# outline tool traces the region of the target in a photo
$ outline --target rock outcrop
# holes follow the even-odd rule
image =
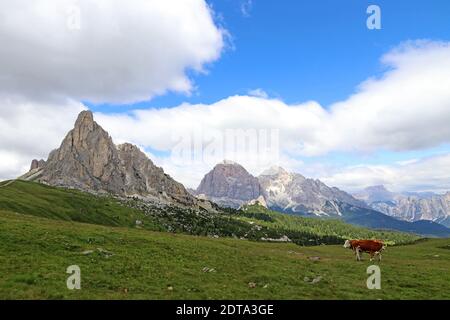
[[[47,183],[51,185],[58,186],[72,187],[78,189],[90,191],[105,192],[110,192],[116,194],[125,194],[124,174],[121,170],[121,164],[118,151],[108,133],[93,120],[93,114],[89,111],[82,111],[76,121],[74,129],[67,134],[59,148],[51,152],[39,181]]]
[[[34,159],[31,164],[30,167],[30,172],[34,170],[38,170],[44,167],[46,162],[42,159],[40,160]]]
[[[46,162],[32,170],[36,171],[31,176],[33,180],[55,186],[68,187],[96,193],[109,193],[121,196],[132,196],[178,202],[182,204],[191,205],[195,203],[196,199],[186,191],[182,184],[175,181],[160,168],[154,165],[152,161],[136,146],[127,143],[116,147],[108,133],[94,121],[92,112],[83,110],[77,118],[74,129],[69,132],[58,149],[51,152]],[[30,175],[26,174],[25,178],[30,180]],[[33,168],[37,164],[33,162]]]
[[[245,168],[238,164],[230,161],[225,161],[212,168],[214,169],[205,175],[196,191],[196,194],[203,198],[206,198],[222,206],[237,208],[244,204],[261,196],[264,196],[264,192],[259,183],[258,179],[250,174]]]
[[[251,205],[250,206],[254,205],[258,205],[263,207],[268,208],[268,206],[264,197],[262,195],[255,199],[254,199],[248,202],[247,205]]]
[[[280,167],[273,167],[261,174],[258,178],[265,192],[268,207],[280,211],[291,213],[303,214],[321,216],[343,216],[342,205],[363,208],[369,207],[365,203],[356,199],[349,194],[337,188],[329,187],[319,180],[309,179],[297,173],[290,173]]]
[[[155,194],[173,198],[180,202],[188,204],[193,204],[194,197],[186,190],[182,184],[175,181],[168,175],[164,172],[162,168],[156,166],[137,146],[127,143],[118,146],[119,158],[121,163],[122,171],[125,175],[125,191],[127,195],[137,194],[135,195]]]

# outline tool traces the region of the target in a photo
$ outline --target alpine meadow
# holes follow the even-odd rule
[[[14,0],[0,0],[0,245],[0,300],[5,311],[10,304],[14,313],[33,311],[35,305],[23,300],[41,300],[36,307],[68,304],[61,315],[92,316],[84,300],[105,317],[106,311],[123,318],[142,307],[145,315],[180,319],[269,318],[283,319],[300,311],[361,314],[386,315],[388,305],[404,312],[418,308],[437,311],[438,300],[450,301],[450,2],[437,0],[348,0],[230,0]]]

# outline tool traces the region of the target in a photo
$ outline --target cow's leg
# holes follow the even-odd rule
[[[372,252],[370,252],[370,261],[373,261],[374,253]]]
[[[354,251],[356,251],[356,255],[357,261],[361,261],[362,260],[360,255],[360,251],[359,247]]]

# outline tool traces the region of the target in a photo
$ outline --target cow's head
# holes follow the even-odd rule
[[[343,247],[346,248],[351,248],[351,245],[350,240],[346,240]]]

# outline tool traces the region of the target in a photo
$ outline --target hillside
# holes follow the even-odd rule
[[[411,222],[404,221],[393,218],[376,211],[372,211],[362,215],[353,217],[345,220],[348,223],[370,228],[374,228],[392,230],[399,230],[405,232],[414,233],[430,237],[450,237],[450,229],[438,223],[432,221],[422,220]]]
[[[0,209],[46,218],[112,226],[116,226],[131,227],[135,226],[136,220],[141,220],[147,222],[143,225],[147,228],[153,230],[158,227],[140,211],[120,205],[116,199],[106,196],[95,196],[91,194],[72,189],[66,189],[53,187],[38,183],[15,180],[15,181],[3,182],[0,186]]]
[[[410,243],[420,238],[412,234],[386,230],[372,230],[346,223],[340,220],[313,218],[309,218],[293,215],[280,213],[263,207],[258,205],[251,205],[243,208],[242,213],[243,218],[247,221],[256,221],[257,223],[271,228],[289,230],[293,232],[300,231],[323,236],[334,236],[343,239],[384,239],[387,243],[394,244],[401,244]]]
[[[215,237],[226,237],[243,238],[251,240],[272,239],[281,239],[286,236],[298,245],[339,244],[346,238],[374,238],[383,239],[396,243],[409,243],[419,238],[415,236],[396,232],[379,232],[346,224],[342,222],[333,220],[323,221],[319,219],[298,217],[272,212],[272,217],[276,217],[278,221],[291,221],[290,225],[286,223],[271,224],[263,220],[254,220],[243,219],[247,213],[235,210],[228,210],[218,214],[173,206],[157,206],[132,198],[122,200],[108,196],[99,196],[75,190],[52,187],[32,182],[16,181],[0,189],[0,209],[30,215],[47,218],[118,227],[142,228],[155,231],[165,231],[195,235]]]
[[[273,226],[296,229],[300,228],[305,231],[310,230],[317,234],[337,235],[346,238],[365,238],[398,239],[399,242],[409,241],[412,233],[422,237],[450,237],[450,230],[442,225],[429,221],[422,221],[410,222],[398,220],[373,210],[367,210],[363,209],[355,211],[343,220],[324,218],[305,218],[300,216],[284,214],[258,206],[247,206],[245,211],[249,214],[258,216],[258,214],[267,215],[275,218],[276,222]]]
[[[259,243],[232,239],[217,239],[153,232],[128,228],[115,228],[48,219],[13,213],[1,210],[0,215],[0,299],[7,299],[432,299],[450,299],[450,240],[444,239],[423,241],[415,245],[392,247],[385,253],[380,264],[382,272],[382,290],[367,290],[366,285],[368,260],[356,263],[351,251],[339,246],[300,247],[292,244]],[[77,264],[81,269],[81,290],[70,291],[66,287],[66,267]],[[319,279],[318,283],[311,283],[312,279]]]

